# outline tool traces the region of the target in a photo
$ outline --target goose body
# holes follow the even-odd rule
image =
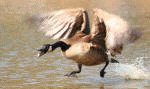
[[[72,45],[69,49],[64,52],[62,52],[63,56],[67,58],[68,59],[76,61],[78,64],[82,64],[88,66],[97,65],[101,63],[104,63],[107,59],[107,54],[103,52],[105,51],[101,49],[99,49],[97,48],[92,46],[92,44],[84,42],[79,42],[79,43]]]
[[[127,22],[118,16],[114,15],[102,10],[103,9],[94,9],[93,12],[93,18],[92,27],[90,31],[89,24],[88,15],[86,11],[82,8],[77,8],[79,9],[69,9],[56,11],[49,13],[44,14],[36,15],[30,18],[29,20],[32,24],[37,25],[40,31],[45,32],[47,36],[51,37],[53,39],[59,39],[59,41],[53,44],[44,44],[43,47],[38,50],[39,51],[40,51],[38,55],[39,57],[43,55],[49,51],[51,52],[55,50],[56,48],[60,47],[62,52],[62,55],[68,59],[71,60],[75,61],[78,65],[78,71],[74,71],[69,74],[68,76],[81,72],[82,65],[90,66],[97,65],[102,63],[106,63],[104,67],[100,72],[100,77],[104,77],[105,72],[104,71],[107,66],[109,63],[108,56],[114,56],[118,54],[121,54],[123,47],[123,45],[130,42],[134,42],[136,40],[140,37],[140,33],[134,30],[130,29],[130,27]],[[110,59],[114,61],[112,62],[117,62],[116,60],[112,59]]]

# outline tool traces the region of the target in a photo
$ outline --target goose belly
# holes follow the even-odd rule
[[[67,58],[68,59],[70,59],[76,61],[78,63],[89,66],[93,65],[97,65],[106,61],[107,57],[107,56],[103,50],[102,49],[98,49],[91,46],[91,44],[87,43],[77,43],[79,44],[72,45],[69,49],[64,52],[62,52],[63,56]]]

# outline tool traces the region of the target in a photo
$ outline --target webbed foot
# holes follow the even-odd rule
[[[103,69],[100,73],[100,75],[103,79],[104,77],[104,76],[106,72],[105,73]]]

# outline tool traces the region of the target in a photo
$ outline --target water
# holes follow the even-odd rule
[[[137,61],[131,64],[124,64],[120,63],[118,64],[114,64],[113,67],[115,66],[114,70],[115,68],[114,72],[116,72],[116,74],[117,74],[121,77],[125,79],[145,79],[149,80],[150,78],[150,74],[149,70],[145,67],[144,66],[144,60],[143,59],[145,58],[141,57],[143,58],[138,58],[135,60]]]
[[[116,89],[121,88],[125,89],[129,88],[148,89],[150,88],[150,60],[149,62],[150,56],[150,6],[150,1],[148,0],[140,1],[142,0],[94,0],[96,1],[90,0],[74,0],[76,1],[68,0],[57,0],[53,1],[45,0],[39,1],[41,0],[1,0],[0,3],[0,64],[0,88],[41,88],[39,89],[46,88],[79,88],[84,89],[82,88],[103,89]],[[82,72],[76,76],[79,76],[76,78],[69,78],[64,75],[72,71],[77,69],[77,66],[75,62],[66,59],[62,57],[59,49],[40,58],[36,58],[37,51],[35,50],[45,43],[54,43],[55,41],[48,39],[50,38],[45,37],[40,33],[33,29],[29,29],[27,25],[23,22],[31,16],[39,13],[43,13],[51,11],[56,10],[67,8],[77,8],[82,7],[89,11],[91,21],[92,19],[92,8],[102,8],[109,12],[120,16],[129,22],[131,22],[133,26],[139,29],[143,34],[141,38],[137,41],[135,43],[131,44],[125,46],[122,55],[117,56],[116,59],[121,63],[117,64],[110,64],[106,70],[105,78],[99,78],[99,71],[103,68],[104,64],[96,66],[89,67],[83,66]]]

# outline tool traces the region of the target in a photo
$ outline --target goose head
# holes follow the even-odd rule
[[[48,52],[51,45],[50,44],[46,44],[42,45],[42,47],[36,50],[40,52],[38,54],[37,57],[40,57]]]

